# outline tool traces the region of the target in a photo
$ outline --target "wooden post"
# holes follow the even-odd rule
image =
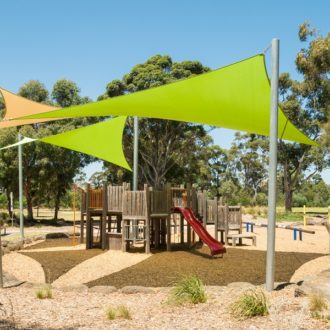
[[[83,244],[84,238],[84,209],[86,201],[86,195],[83,189],[81,189],[81,213],[80,230],[80,243]]]
[[[88,183],[87,187],[86,196],[86,249],[91,249],[92,247],[92,240],[93,242],[92,234],[93,236],[92,227],[92,221],[90,211],[90,186]]]
[[[180,212],[180,241],[182,245],[184,242],[184,222],[182,214]]]
[[[122,226],[122,252],[126,252],[127,249],[125,237],[126,232],[125,221],[123,218],[122,220],[121,224],[122,222],[121,228]]]
[[[187,241],[189,248],[191,245],[191,227],[189,223],[187,223]]]
[[[105,250],[106,248],[106,229],[107,211],[107,186],[108,185],[104,184],[103,189],[103,198],[102,205],[103,203],[102,214],[102,218],[100,226],[100,228],[101,234],[100,232],[101,246],[102,250]]]
[[[167,251],[171,251],[171,186],[168,182],[165,187],[166,191],[167,203],[167,208],[168,216],[166,220],[166,228],[167,234],[166,241]]]
[[[205,229],[207,225],[207,210],[208,212],[207,207],[208,207],[207,204],[207,195],[206,191],[203,190],[203,225]]]
[[[147,185],[145,185],[144,188],[146,200],[146,216],[145,223],[146,221],[145,233],[146,237],[145,238],[145,245],[146,243],[145,250],[145,251],[148,255],[150,252],[150,210],[149,195],[149,191]]]
[[[229,213],[229,209],[227,204],[225,204],[224,210],[224,214],[225,230],[225,244],[228,245],[228,236],[229,228],[228,219]]]
[[[307,225],[306,212],[306,205],[304,205],[303,208],[303,215],[304,213],[303,217],[304,225],[305,227]]]
[[[214,197],[213,211],[214,227],[214,236],[217,241],[218,239],[218,198],[216,197]]]
[[[171,216],[169,215],[166,220],[167,224],[166,222],[167,232],[167,251],[171,251]]]

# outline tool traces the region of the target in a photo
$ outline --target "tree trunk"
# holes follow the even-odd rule
[[[54,215],[54,219],[55,221],[58,220],[58,214],[60,206],[60,193],[58,192],[55,199],[55,204]]]
[[[285,205],[285,211],[288,212],[292,212],[292,203],[293,191],[294,191],[292,188],[292,180],[291,175],[288,169],[288,164],[286,161],[284,164],[284,170],[283,174],[284,178],[284,185]]]
[[[7,205],[8,213],[11,220],[13,215],[11,209],[10,192],[9,194],[7,190],[6,194],[7,200]]]
[[[28,211],[27,219],[28,221],[32,221],[33,219],[33,205],[31,193],[30,186],[30,181],[29,183],[28,179],[24,185],[24,191],[26,199],[27,207],[27,213]]]
[[[31,196],[27,196],[26,199],[27,205],[27,209],[28,213],[27,220],[32,221],[33,219],[33,209],[32,198],[29,197]]]
[[[293,190],[291,189],[286,189],[285,192],[285,211],[288,212],[292,212],[292,204]]]

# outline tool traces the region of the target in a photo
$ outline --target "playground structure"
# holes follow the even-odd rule
[[[186,243],[190,246],[196,242],[195,233],[210,247],[211,254],[222,254],[225,250],[222,244],[225,240],[228,245],[228,240],[235,235],[233,231],[242,234],[242,217],[241,206],[234,206],[222,205],[222,200],[217,198],[208,199],[206,191],[197,190],[190,184],[174,187],[167,185],[161,189],[155,189],[144,184],[143,190],[131,191],[129,184],[125,183],[121,186],[105,185],[101,188],[94,189],[89,185],[82,191],[80,239],[83,244],[86,230],[86,250],[96,247],[104,249],[115,249],[125,251],[137,243],[143,244],[147,254],[151,247],[158,249],[166,247],[169,252],[173,243]],[[207,232],[206,226],[211,224],[215,225],[215,233],[214,238]],[[221,243],[217,241],[219,230],[221,234]]]

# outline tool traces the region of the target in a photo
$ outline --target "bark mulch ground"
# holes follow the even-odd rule
[[[208,248],[202,246],[202,248],[184,251],[160,252],[155,253],[149,258],[140,263],[116,273],[101,278],[88,283],[87,286],[92,287],[98,285],[110,285],[119,288],[130,285],[136,285],[156,287],[172,286],[182,275],[195,274],[201,278],[204,284],[209,285],[226,285],[232,282],[249,282],[256,285],[264,284],[265,280],[265,272],[266,252],[262,251],[258,251],[228,248],[226,253],[223,258],[214,258],[210,257]],[[295,271],[303,264],[315,258],[322,256],[321,254],[309,253],[278,252],[276,255],[276,265],[275,282],[288,282]]]
[[[47,248],[58,247],[65,247],[72,246],[80,244],[80,238],[77,239],[76,238],[75,243],[72,238],[61,238],[57,239],[48,239],[39,243],[32,245],[28,247],[24,248],[24,250],[30,250]]]
[[[68,246],[72,245],[72,239],[50,239],[25,249],[31,251],[24,253],[24,249],[21,253],[30,257],[34,259],[41,264],[45,273],[46,281],[47,283],[51,283],[74,267],[84,261],[88,259],[103,253],[103,251],[99,249],[83,250],[50,251],[40,252],[33,252],[32,253],[33,249]]]

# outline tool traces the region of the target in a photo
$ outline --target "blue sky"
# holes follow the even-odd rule
[[[280,38],[281,45],[280,70],[289,72],[294,78],[299,79],[294,63],[296,53],[304,46],[298,40],[297,35],[298,25],[307,19],[324,35],[330,31],[330,2],[326,0],[309,1],[305,0],[275,1],[256,0],[252,1],[236,0],[227,1],[221,0],[169,0],[165,1],[137,0],[117,1],[107,0],[65,0],[50,1],[32,0],[1,1],[0,29],[1,33],[0,72],[0,86],[16,92],[22,84],[31,79],[39,79],[50,89],[56,80],[66,78],[75,81],[81,89],[82,95],[90,96],[94,99],[104,92],[106,84],[113,79],[119,79],[135,65],[144,61],[155,54],[166,54],[172,56],[174,61],[189,60],[199,60],[204,64],[214,69],[263,51],[270,43],[273,37]],[[229,147],[234,133],[223,129],[217,129],[212,133],[216,142],[223,147]],[[330,183],[330,173],[326,172],[323,177]],[[88,169],[88,174],[98,168],[93,166]]]

